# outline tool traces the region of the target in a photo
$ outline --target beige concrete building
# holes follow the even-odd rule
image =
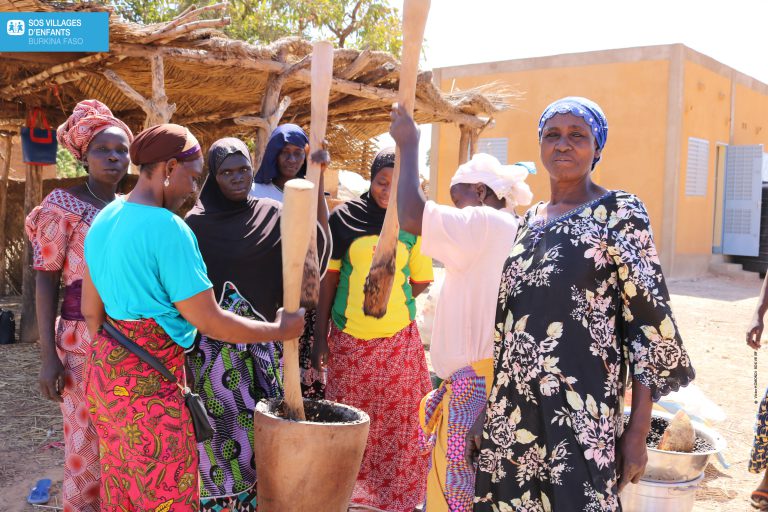
[[[434,69],[435,82],[443,91],[462,90],[496,81],[524,93],[513,109],[498,115],[494,125],[481,132],[476,141],[477,151],[491,152],[507,163],[524,160],[536,161],[539,173],[529,179],[537,200],[546,200],[549,193],[548,176],[539,159],[537,124],[541,112],[553,100],[570,95],[587,96],[602,106],[609,121],[609,138],[600,164],[595,172],[596,181],[607,188],[627,190],[638,195],[647,204],[665,273],[676,278],[705,274],[714,254],[757,255],[759,243],[763,145],[768,144],[768,85],[682,45],[665,45],[562,55]],[[433,125],[430,161],[430,195],[441,203],[449,203],[448,183],[459,162],[460,129],[454,125]]]

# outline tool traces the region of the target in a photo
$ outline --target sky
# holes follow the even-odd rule
[[[426,43],[424,69],[475,63],[630,47],[680,43],[768,84],[768,0],[645,0],[632,2],[624,0],[530,0],[525,2],[513,0],[432,0],[425,33]],[[427,174],[425,157],[430,140],[430,126],[421,126],[422,174]],[[380,145],[391,144],[391,139],[387,136],[380,138]],[[392,0],[392,5],[401,6],[401,1]]]

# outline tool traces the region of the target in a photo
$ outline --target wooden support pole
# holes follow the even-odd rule
[[[470,129],[464,125],[460,125],[460,133],[459,150],[458,165],[462,165],[468,161],[468,157],[470,137]]]
[[[7,198],[8,183],[12,151],[12,134],[7,134],[2,137],[4,144],[2,169],[0,172],[0,229],[0,259],[0,296],[5,295],[6,291],[6,245],[7,241],[6,234]]]
[[[26,239],[23,260],[22,303],[22,313],[20,329],[20,342],[36,342],[39,337],[35,305],[35,272],[32,267],[33,262],[32,247],[30,242]],[[29,165],[26,168],[25,194],[24,201],[24,216],[28,215],[32,209],[42,202],[42,186],[43,166]]]
[[[176,104],[168,104],[168,99],[165,93],[164,82],[164,67],[163,58],[159,55],[153,53],[150,57],[152,78],[152,99],[148,99],[143,96],[111,69],[106,69],[102,72],[104,76],[124,94],[133,101],[145,112],[146,116],[144,127],[148,127],[169,122],[176,109]]]
[[[480,131],[475,129],[470,131],[469,152],[469,158],[471,159],[477,151],[477,145]]]
[[[150,59],[151,63],[152,81],[152,98],[149,103],[151,112],[147,112],[147,117],[144,128],[169,122],[173,114],[176,110],[176,104],[168,104],[168,99],[165,92],[164,81],[164,61],[161,55],[153,55]]]
[[[261,113],[261,118],[267,120],[267,129],[258,129],[255,139],[253,159],[253,167],[256,171],[261,163],[270,136],[272,132],[276,127],[285,110],[290,104],[290,98],[285,97],[282,104],[280,101],[280,93],[285,80],[283,75],[275,74],[270,77],[262,100]]]
[[[143,45],[120,43],[110,44],[111,51],[124,56],[146,58],[150,55],[159,55],[168,59],[205,65],[226,66],[234,66],[244,69],[252,69],[262,71],[266,73],[279,73],[291,66],[269,59],[250,59],[206,50],[174,47],[149,48]]]

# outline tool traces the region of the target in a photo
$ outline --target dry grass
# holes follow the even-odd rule
[[[71,54],[3,54],[0,60],[0,118],[24,118],[26,105],[45,107],[52,125],[61,124],[77,102],[86,98],[97,98],[106,104],[135,131],[140,130],[145,118],[142,108],[103,75],[105,69],[112,70],[144,98],[152,96],[151,71],[148,58],[153,50],[164,51],[165,92],[169,102],[176,105],[173,122],[188,125],[204,146],[223,136],[254,137],[255,128],[235,124],[231,118],[244,115],[266,117],[268,113],[260,112],[269,81],[277,70],[287,76],[280,95],[291,97],[292,102],[282,119],[308,128],[311,102],[310,87],[305,74],[309,67],[312,44],[297,38],[286,38],[261,47],[228,38],[218,31],[207,28],[175,35],[170,41],[152,40],[152,35],[163,31],[166,24],[145,26],[129,23],[111,14],[110,21],[110,45],[114,50],[102,60],[84,62],[66,71],[55,73],[45,81],[26,89],[3,93],[5,87],[16,87],[24,80],[58,65],[74,61]],[[337,85],[332,86],[329,104],[327,136],[335,167],[356,172],[366,172],[371,159],[363,145],[366,141],[385,132],[389,125],[392,94],[399,86],[399,61],[386,52],[337,49],[334,53],[334,77],[353,82],[358,94],[343,93]],[[508,108],[519,95],[500,83],[444,95],[433,83],[431,71],[419,74],[416,93],[418,102],[414,115],[419,123],[454,122],[462,115],[486,118]],[[47,0],[0,0],[0,11],[63,11],[80,9],[82,5],[57,3]],[[61,82],[57,89],[62,103],[52,96],[53,89],[47,85],[53,78]],[[71,80],[65,78],[74,72],[81,73]],[[359,94],[365,87],[369,94]]]

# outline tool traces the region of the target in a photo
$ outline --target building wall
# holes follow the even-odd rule
[[[594,176],[596,181],[607,188],[623,189],[637,194],[647,205],[665,274],[675,277],[689,277],[707,273],[714,249],[720,246],[722,225],[723,161],[725,145],[763,144],[768,153],[768,86],[713,59],[681,45],[666,45],[594,52],[453,67],[435,70],[435,79],[443,90],[463,89],[495,82],[519,91],[522,95],[510,111],[497,114],[495,126],[484,131],[480,137],[509,137],[508,161],[533,160],[539,168],[539,174],[529,178],[536,200],[548,200],[549,186],[546,171],[540,163],[536,134],[538,117],[549,102],[566,95],[585,95],[600,104],[606,113],[610,128],[607,146]],[[430,184],[432,197],[443,203],[449,203],[448,184],[458,162],[459,129],[451,125],[435,125],[433,129]],[[707,140],[709,145],[706,167],[706,190],[703,196],[687,195],[686,188],[689,137]]]
[[[646,203],[657,236],[665,228],[662,221],[665,157],[669,61],[659,59],[639,62],[611,62],[554,68],[521,70],[512,72],[478,73],[471,76],[456,76],[464,73],[450,73],[451,69],[438,70],[441,90],[464,89],[493,82],[497,82],[520,91],[524,95],[511,110],[496,115],[495,127],[484,130],[480,137],[509,137],[508,162],[527,160],[536,162],[538,174],[528,178],[536,201],[549,199],[549,186],[547,173],[540,161],[537,134],[538,120],[543,109],[554,100],[567,95],[587,96],[597,102],[605,111],[609,124],[608,142],[594,176],[597,182],[610,189],[623,189],[636,194]],[[458,162],[459,129],[451,125],[435,125],[433,137],[433,169],[429,185],[436,187],[436,199],[442,203],[450,203],[448,184]]]
[[[740,83],[734,83],[734,109],[733,144],[738,145],[761,144],[765,145],[764,151],[768,151],[768,91],[759,88],[755,89]]]
[[[731,116],[731,80],[728,76],[686,59],[684,63],[682,122],[680,137],[680,159],[675,228],[675,252],[673,268],[669,272],[678,277],[703,274],[707,270],[711,257],[713,245],[720,245],[712,239],[715,228],[716,194],[720,176],[716,172],[718,143],[727,144],[729,139]],[[686,190],[686,180],[688,168],[688,153],[690,136],[709,141],[709,154],[707,160],[706,192],[704,196],[687,195]]]

